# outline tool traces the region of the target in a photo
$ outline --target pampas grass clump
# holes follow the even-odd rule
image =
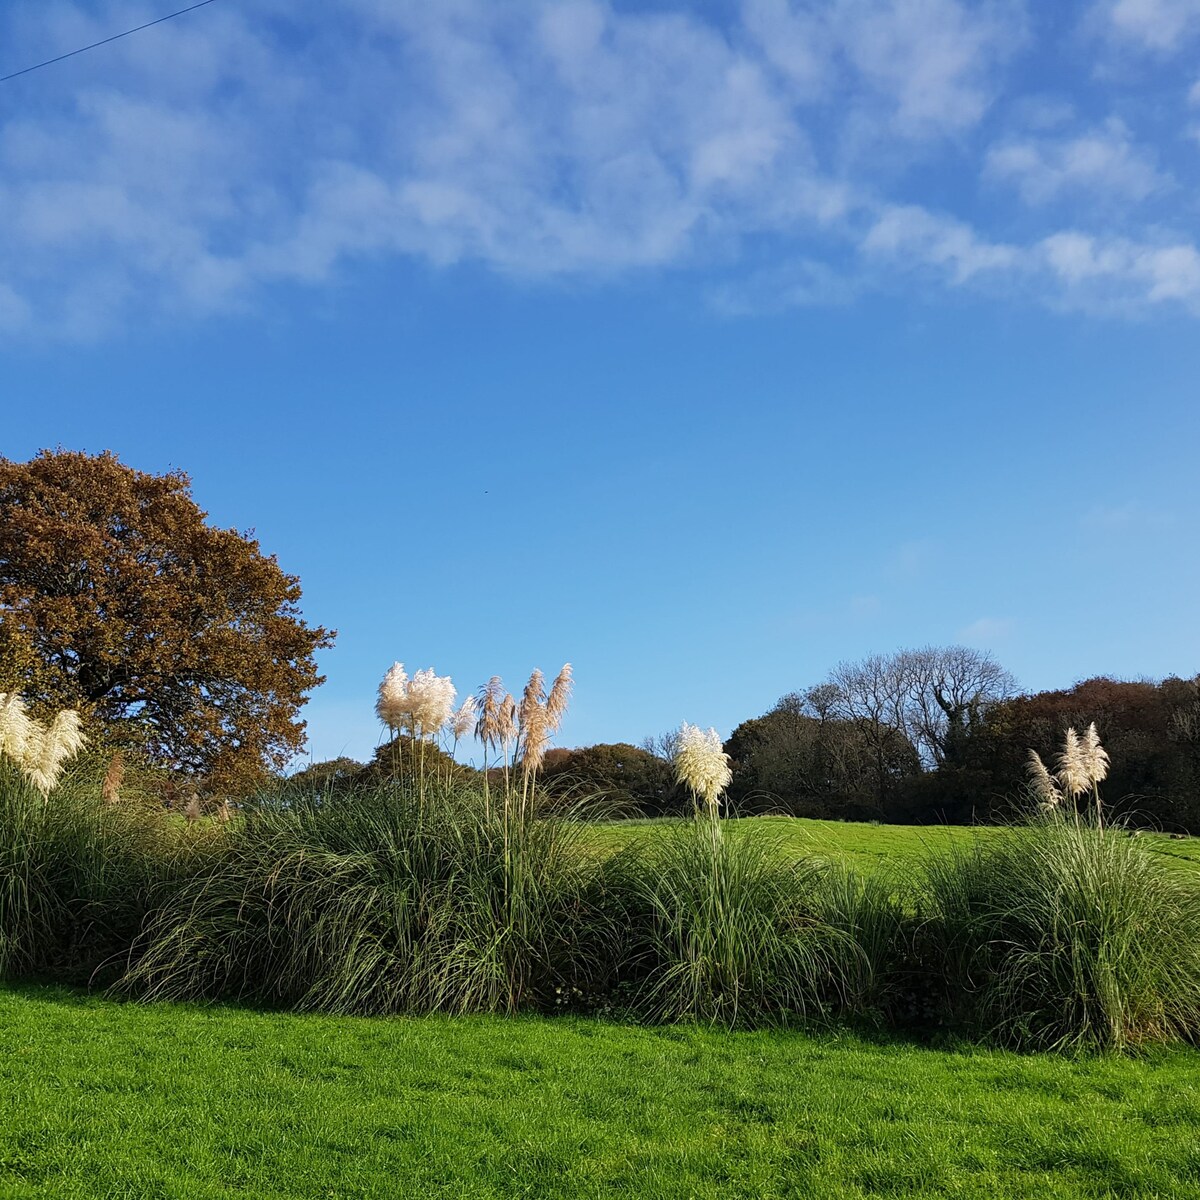
[[[1161,856],[1119,826],[1105,830],[1094,816],[1065,819],[1055,810],[1028,825],[960,847],[946,847],[926,860],[921,894],[929,973],[946,981],[945,1001],[951,1018],[971,1030],[1005,1044],[1036,1049],[1109,1049],[1200,1037],[1200,884],[1165,865]]]
[[[52,803],[46,803],[41,792],[22,771],[0,771],[0,977],[49,977],[72,983],[110,982],[126,969],[130,950],[145,918],[198,864],[222,853],[224,845],[199,831],[184,828],[159,809],[103,802],[99,793],[100,762],[74,764],[57,783]]]
[[[763,829],[715,839],[705,820],[662,827],[606,863],[603,877],[608,903],[621,909],[619,973],[635,1015],[650,1021],[698,1020],[731,1027],[866,1018],[876,1022],[887,1009],[903,946],[903,913],[888,884],[812,858],[797,858],[789,846]]]
[[[582,826],[568,820],[531,821],[517,839],[502,814],[485,810],[472,789],[433,779],[422,794],[410,783],[344,796],[334,805],[309,796],[265,797],[249,809],[226,858],[186,885],[150,922],[124,986],[135,994],[156,998],[243,998],[335,1013],[508,1012],[551,1003],[557,982],[577,976],[573,948],[582,937],[581,898],[598,867],[581,843]]]

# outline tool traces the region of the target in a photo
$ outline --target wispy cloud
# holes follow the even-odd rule
[[[1200,29],[1200,0],[1103,0],[1098,9],[1115,36],[1131,40],[1155,51],[1173,51]]]
[[[1086,530],[1106,536],[1144,534],[1169,528],[1172,523],[1171,514],[1138,501],[1129,501],[1124,503],[1094,505],[1084,515],[1081,523]]]
[[[1010,636],[1015,628],[1015,623],[1012,619],[984,616],[972,622],[958,631],[955,639],[962,644],[986,648]]]
[[[910,583],[924,578],[936,562],[939,552],[939,545],[931,539],[914,539],[900,544],[892,551],[884,565],[884,575],[890,582]]]
[[[1011,183],[1029,205],[1041,205],[1061,197],[1085,195],[1103,202],[1126,200],[1139,201],[1171,184],[1170,178],[1157,169],[1152,152],[1135,144],[1127,127],[1115,118],[1096,129],[1071,137],[1046,137],[1009,140],[989,149],[984,168],[989,177]]]
[[[988,147],[983,122],[1012,86],[1008,69],[1033,37],[1030,10],[1016,0],[749,0],[727,21],[691,8],[638,10],[597,0],[550,0],[538,5],[490,5],[481,0],[346,0],[305,23],[284,0],[245,0],[244,5],[212,8],[7,85],[0,123],[0,333],[96,338],[134,316],[184,317],[251,307],[281,281],[320,286],[364,260],[406,256],[442,266],[470,260],[525,279],[612,278],[632,272],[706,269],[706,294],[727,313],[851,301],[866,290],[922,277],[932,288],[978,288],[994,295],[1109,312],[1166,304],[1196,308],[1200,291],[1193,240],[1164,225],[1027,229],[1019,236],[914,185],[931,167],[1007,180],[1032,204],[1080,188],[1109,188],[1134,199],[1158,190],[1167,177],[1130,128],[1113,124],[1070,138],[1042,133]],[[0,16],[5,65],[44,58],[133,23],[144,11],[125,0],[52,6],[20,0]],[[1145,28],[1191,28],[1179,5],[1160,0],[1143,12]],[[1110,22],[1141,29],[1125,0],[1103,11]]]

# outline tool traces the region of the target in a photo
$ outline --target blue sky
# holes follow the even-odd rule
[[[1031,690],[1103,673],[1132,677],[1200,671],[1197,448],[1200,443],[1200,0],[1105,0],[1047,5],[1007,0],[756,0],[715,4],[354,0],[298,8],[278,0],[219,0],[200,11],[0,86],[0,454],[22,460],[44,446],[113,451],[141,470],[186,469],[214,522],[248,529],[303,582],[308,619],[340,630],[307,713],[314,758],[371,752],[374,686],[393,659],[451,674],[462,692],[498,672],[516,687],[532,667],[574,662],[579,685],[563,744],[640,739],[688,720],[726,732],[846,658],[932,642],[989,648]],[[0,75],[163,14],[172,4],[13,1],[0,11]]]

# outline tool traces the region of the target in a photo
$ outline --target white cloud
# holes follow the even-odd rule
[[[859,250],[867,261],[885,260],[894,270],[933,276],[954,287],[972,286],[991,294],[1036,295],[1054,307],[1105,315],[1122,315],[1142,310],[1148,305],[1173,304],[1200,316],[1200,251],[1190,242],[1164,238],[1140,240],[1117,236],[1098,236],[1074,230],[1058,231],[1029,246],[985,240],[964,222],[914,206],[885,209],[863,237]]]
[[[1149,50],[1170,51],[1177,48],[1200,27],[1200,0],[1104,0],[1099,9],[1115,35],[1138,42]]]
[[[438,266],[467,260],[529,279],[702,267],[720,271],[700,289],[728,312],[850,301],[864,289],[912,279],[1106,311],[1157,304],[1196,306],[1196,251],[1189,239],[1158,230],[1042,227],[1018,241],[954,210],[950,173],[981,170],[982,120],[1005,82],[1004,67],[1027,33],[1018,0],[749,0],[723,25],[696,7],[639,12],[601,0],[553,0],[509,7],[476,0],[347,0],[328,9],[316,37],[282,0],[250,0],[230,8],[212,7],[9,84],[0,124],[0,329],[91,338],[146,313],[174,318],[247,308],[279,280],[320,286],[360,259],[407,255]],[[1132,197],[1162,183],[1153,158],[1115,124],[1086,139],[1038,137],[994,149],[989,169],[1034,197],[1105,186]],[[90,7],[19,0],[0,14],[0,38],[11,61],[37,61],[131,24],[141,10],[117,0]]]
[[[988,106],[993,88],[991,75],[996,62],[1012,49],[1020,37],[1020,9],[1013,5],[983,4],[969,7],[954,0],[844,0],[836,9],[845,52],[866,81],[895,103],[895,124],[906,133],[960,129],[977,123]]]
[[[917,206],[894,206],[884,210],[871,227],[862,241],[861,248],[867,257],[887,259],[903,268],[935,268],[955,285],[966,283],[982,273],[1005,272],[1018,264],[1019,252],[1015,247],[981,239],[968,225],[952,218],[936,214]]]
[[[882,134],[921,138],[953,133],[976,124],[996,91],[995,70],[1023,38],[1023,6],[1016,0],[967,5],[959,0],[831,0],[823,5],[792,0],[744,0],[744,25],[758,40],[768,61],[783,73],[800,99],[810,102],[828,101],[834,95],[849,105],[858,127],[864,118]]]
[[[991,147],[985,161],[985,176],[1012,183],[1028,205],[1040,205],[1071,193],[1085,193],[1095,202],[1119,200],[1139,201],[1171,184],[1169,177],[1159,172],[1151,152],[1134,144],[1127,128],[1119,120],[1110,120],[1104,126],[1074,137],[1047,137],[1008,141]]]
[[[1060,232],[1045,238],[1037,249],[1038,255],[1055,278],[1061,283],[1065,300],[1085,309],[1127,309],[1140,301],[1159,302],[1177,302],[1200,314],[1200,252],[1190,243],[1149,243],[1120,238],[1099,238],[1076,232]]]

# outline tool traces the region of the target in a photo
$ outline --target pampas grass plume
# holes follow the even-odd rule
[[[470,735],[475,727],[477,714],[475,697],[468,695],[464,700],[461,706],[452,715],[450,724],[453,737],[457,740]]]
[[[521,758],[523,769],[526,773],[535,772],[540,769],[548,747],[550,731],[546,707],[542,705],[535,705],[522,714],[521,722],[523,739],[522,753]]]
[[[0,693],[0,751],[18,764],[24,766],[31,742],[37,738],[38,734],[36,723],[30,718],[20,697],[14,693]]]
[[[1091,785],[1096,785],[1106,778],[1110,762],[1108,754],[1102,747],[1095,722],[1092,722],[1082,737],[1081,752],[1083,763]]]
[[[1043,808],[1048,809],[1056,808],[1063,798],[1061,792],[1041,758],[1035,750],[1030,749],[1027,768],[1033,788],[1036,793]]]
[[[505,696],[502,680],[499,676],[493,676],[480,690],[479,714],[475,728],[475,736],[486,747],[495,748],[501,740],[501,712]]]
[[[123,753],[118,749],[112,756],[102,783],[101,795],[104,803],[112,807],[120,803],[120,789],[124,778],[125,768]]]
[[[545,701],[544,676],[541,670],[535,668],[530,677],[524,690],[518,713],[520,725],[523,731],[537,719],[536,715]]]
[[[73,710],[63,710],[58,713],[48,728],[35,725],[36,736],[30,739],[23,764],[26,774],[32,783],[46,798],[59,780],[66,762],[82,748],[86,740],[81,730],[79,714]]]
[[[408,678],[402,663],[396,661],[385,675],[379,686],[376,712],[381,722],[393,730],[399,729],[404,722],[408,685]]]
[[[722,744],[716,730],[711,728],[706,731],[685,722],[681,725],[674,763],[677,779],[689,788],[693,794],[705,803],[714,815],[718,807],[721,794],[732,780],[729,756],[723,752]]]
[[[418,738],[435,735],[447,722],[453,709],[456,691],[450,678],[437,676],[431,667],[418,672],[409,680],[401,663],[397,662],[387,671],[380,685],[376,709],[377,714],[382,722],[394,731],[406,730]]]
[[[515,740],[517,733],[517,726],[518,706],[511,693],[506,693],[501,703],[499,721],[499,733],[501,742],[507,745]]]
[[[434,735],[446,724],[453,709],[456,691],[450,678],[437,676],[431,667],[416,673],[408,685],[408,699],[409,719],[415,736],[422,737]]]
[[[548,727],[552,731],[557,731],[565,714],[573,687],[572,668],[571,663],[565,663],[553,683],[546,703]]]
[[[1073,799],[1087,790],[1092,785],[1083,747],[1074,728],[1069,726],[1065,735],[1063,752],[1059,755],[1057,776],[1065,794]]]

